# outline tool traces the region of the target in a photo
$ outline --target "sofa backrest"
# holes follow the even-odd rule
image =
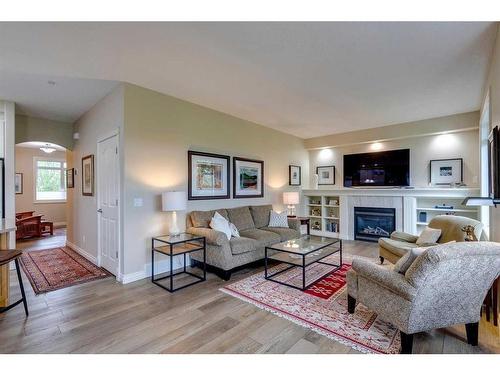
[[[228,214],[230,222],[234,224],[239,231],[248,229],[252,229],[256,227],[251,214],[249,206],[242,206],[244,207],[231,208],[227,209]]]
[[[216,211],[220,214],[225,218],[229,220],[228,213],[226,209],[216,209],[218,210],[200,211],[193,211],[187,215],[187,220],[186,225],[187,227],[208,228],[211,220]]]
[[[270,215],[271,210],[272,212],[272,206],[273,205],[270,204],[266,205],[250,206],[250,209],[254,223],[256,228],[261,228],[265,227],[269,225]]]
[[[483,232],[483,227],[482,223],[474,219],[462,216],[448,215],[437,215],[429,222],[428,227],[441,230],[441,235],[438,242],[443,244],[452,241],[461,242],[465,241],[465,232],[462,231],[462,228],[467,225],[472,225],[476,229],[474,230],[476,237],[480,240],[486,240],[485,236]]]

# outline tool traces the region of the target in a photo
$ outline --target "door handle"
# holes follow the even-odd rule
[[[103,212],[102,209],[98,209],[97,211],[98,213],[102,213]]]

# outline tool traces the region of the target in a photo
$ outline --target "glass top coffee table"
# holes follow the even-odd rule
[[[321,278],[325,276],[324,274],[318,277],[306,284],[306,269],[311,265],[317,263],[334,267],[328,274],[335,272],[342,267],[342,239],[306,235],[300,238],[279,243],[265,247],[265,279],[300,290],[305,290]],[[295,267],[302,268],[302,286],[293,285],[276,279],[277,276]],[[288,264],[289,266],[270,275],[268,264],[270,259],[282,263]],[[323,259],[335,253],[339,253],[339,264],[336,264],[323,261]]]

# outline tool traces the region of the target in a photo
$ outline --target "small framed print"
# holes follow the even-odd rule
[[[264,196],[264,163],[263,161],[234,157],[233,160],[233,198],[255,198]]]
[[[463,183],[463,158],[457,158],[453,159],[446,159],[430,160],[430,184],[434,186],[459,184]]]
[[[289,165],[289,185],[292,186],[300,186],[301,184],[301,166]]]
[[[15,194],[23,194],[23,173],[15,173]]]
[[[74,178],[75,172],[74,168],[71,168],[66,170],[66,187],[69,188],[74,188]]]
[[[335,183],[335,166],[319,166],[316,168],[316,172],[318,176],[318,185],[334,185]]]
[[[89,155],[82,158],[82,195],[87,196],[94,196],[94,155]]]
[[[225,155],[221,155],[194,151],[188,151],[188,200],[230,199],[230,157]]]

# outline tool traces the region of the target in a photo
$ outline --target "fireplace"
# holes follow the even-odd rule
[[[381,237],[389,237],[391,233],[395,230],[395,208],[358,207],[354,207],[354,238],[357,240],[371,241],[376,242]]]

